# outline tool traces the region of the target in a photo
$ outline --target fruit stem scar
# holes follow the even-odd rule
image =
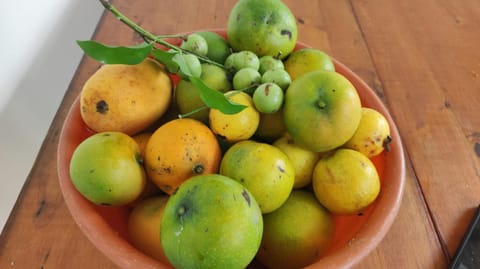
[[[319,100],[317,104],[320,109],[323,109],[327,106],[326,105],[325,101],[321,100]]]
[[[186,207],[183,205],[179,207],[177,211],[177,215],[179,216],[183,216],[184,215],[186,211]]]
[[[392,137],[388,135],[384,140],[383,142],[383,146],[384,148],[387,152],[390,151],[390,144],[392,141]]]
[[[96,111],[101,114],[106,114],[108,112],[109,108],[108,103],[104,100],[100,100],[100,101],[96,103]]]
[[[201,164],[196,164],[193,168],[192,170],[194,174],[202,174],[204,170],[204,166]]]

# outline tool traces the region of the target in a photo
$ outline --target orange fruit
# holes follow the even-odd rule
[[[160,226],[165,206],[168,200],[168,196],[164,195],[162,196],[157,196],[146,199],[137,204],[129,215],[127,227],[129,238],[134,246],[146,254],[163,262],[168,262],[163,250],[160,239]]]
[[[269,268],[301,268],[314,262],[323,256],[328,250],[333,241],[334,229],[334,222],[332,216],[316,199],[312,193],[304,190],[294,190],[284,204],[272,213],[264,214],[264,231],[261,246],[257,255],[258,260]]]
[[[389,124],[386,118],[378,111],[372,108],[362,107],[362,113],[359,125],[351,139],[344,144],[344,147],[359,151],[370,158],[378,155],[384,151],[384,149],[388,149],[388,145],[391,141]]]
[[[209,116],[210,127],[214,133],[223,138],[229,142],[237,142],[242,140],[246,140],[253,136],[258,127],[260,120],[260,113],[255,108],[251,96],[244,92],[238,91],[230,91],[226,93],[227,98],[232,102],[246,106],[246,108],[235,114],[225,114],[219,110],[215,109],[210,109]]]
[[[327,154],[320,159],[313,170],[312,183],[315,195],[320,203],[324,206],[331,212],[335,214],[356,214],[360,212],[375,201],[380,191],[381,185],[377,170],[371,160],[363,154],[357,151],[349,149],[338,149]]]
[[[288,133],[276,140],[273,145],[281,150],[288,156],[292,163],[294,167],[295,172],[295,176],[294,189],[302,188],[310,184],[314,167],[320,158],[321,154],[301,147],[294,143],[293,138],[292,140]]]
[[[202,174],[208,174],[217,172],[221,156],[221,151],[217,139],[213,133],[206,125],[199,121],[192,119],[185,118],[170,121],[159,127],[151,136],[146,146],[145,151],[144,165],[148,176],[160,189],[169,194],[173,193],[181,183],[192,176]]]
[[[151,132],[146,131],[137,134],[131,137],[137,142],[137,143],[139,147],[142,158],[143,158],[146,145],[148,141],[152,134]]]
[[[292,81],[303,74],[313,71],[319,70],[330,71],[335,71],[334,63],[333,62],[329,55],[324,52],[317,49],[311,48],[304,48],[293,52],[285,62],[285,69],[290,76]]]
[[[294,167],[289,157],[278,148],[266,143],[262,143],[251,140],[244,140],[236,143],[227,150],[221,161],[219,173],[238,181],[250,191],[259,205],[262,213],[267,213],[272,212],[281,206],[286,200],[290,194],[294,185],[295,175]]]

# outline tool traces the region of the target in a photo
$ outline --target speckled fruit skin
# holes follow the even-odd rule
[[[195,176],[184,182],[170,198],[165,208],[161,226],[161,243],[167,257],[176,268],[228,268],[237,269],[245,268],[254,258],[259,248],[263,232],[263,221],[261,212],[254,198],[246,188],[231,178],[216,174]]]
[[[125,205],[135,200],[142,192],[146,183],[146,177],[143,167],[140,162],[141,158],[141,153],[138,145],[134,139],[127,135],[119,132],[101,132],[93,135],[86,139],[75,149],[70,162],[70,177],[76,189],[86,198],[97,205],[116,206]]]
[[[129,135],[133,135],[147,128],[161,118],[167,110],[171,101],[172,91],[172,81],[161,65],[151,59],[147,59],[141,63],[136,65],[125,65],[117,64],[113,65],[105,64],[92,75],[87,81],[82,89],[80,101],[81,114],[82,118],[89,127],[96,132],[113,131],[123,132]]]
[[[285,95],[284,112],[284,119],[287,130],[297,144],[310,150],[316,152],[325,152],[336,148],[342,145],[352,137],[358,126],[361,116],[361,102],[358,94],[351,82],[339,73],[328,71],[312,71],[301,76],[294,80],[287,90]]]
[[[246,187],[252,193],[264,214],[272,212],[280,207],[287,199],[293,188],[294,180],[294,168],[289,158],[279,149],[267,143],[262,143],[250,140],[246,140],[238,142],[229,148],[223,157],[220,166],[220,174],[227,176],[236,180]]]
[[[172,194],[182,182],[195,175],[216,173],[220,162],[221,150],[216,138],[212,132],[206,125],[199,121],[187,118],[172,120],[159,127],[151,136],[146,146],[145,151],[144,165],[148,176],[156,186],[168,194]]]
[[[295,17],[287,6],[279,0],[239,0],[232,9],[228,19],[227,30],[228,39],[232,48],[237,51],[246,50],[252,51],[260,57],[266,55],[276,56],[280,59],[285,58],[294,49],[297,39],[298,30]]]

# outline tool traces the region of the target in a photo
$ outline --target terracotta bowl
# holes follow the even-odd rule
[[[383,238],[391,226],[396,216],[400,206],[404,188],[404,180],[405,170],[403,149],[397,128],[385,106],[372,89],[353,72],[337,60],[333,59],[337,71],[349,79],[356,88],[362,101],[362,106],[374,108],[382,113],[387,119],[391,128],[391,135],[393,139],[390,151],[381,154],[373,159],[380,176],[382,184],[381,191],[375,202],[360,215],[344,216],[335,216],[336,231],[334,237],[334,243],[326,255],[308,268],[347,268],[357,263],[372,251]],[[98,250],[122,268],[169,268],[168,266],[142,253],[130,244],[126,230],[127,218],[131,209],[127,207],[104,207],[94,205],[81,196],[74,187],[69,176],[69,163],[73,152],[77,145],[86,138],[93,134],[81,119],[79,107],[79,98],[73,104],[65,120],[59,140],[58,151],[58,173],[60,187],[67,205],[73,218],[81,230]],[[308,46],[298,42],[296,49],[303,48]],[[213,30],[225,36],[225,30]],[[261,267],[255,260],[251,267]]]

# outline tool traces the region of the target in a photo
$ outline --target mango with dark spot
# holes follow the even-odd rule
[[[193,176],[178,187],[177,192],[171,195],[166,205],[162,221],[160,225],[161,243],[167,257],[175,268],[245,268],[254,259],[261,242],[263,231],[263,219],[259,206],[249,191],[233,179],[215,174]]]
[[[296,44],[298,32],[296,20],[290,9],[281,0],[239,0],[232,9],[228,20],[227,29],[227,33],[230,45],[236,51],[248,50],[253,52],[259,56],[269,55],[282,59],[292,52]]]
[[[163,116],[167,110],[171,101],[172,91],[172,83],[169,76],[159,64],[152,60],[148,59],[141,63],[136,65],[123,65],[119,64],[111,65],[105,64],[92,75],[83,86],[80,99],[81,115],[85,123],[93,130],[97,132],[113,131],[117,131],[132,135],[144,130],[149,127]]]

